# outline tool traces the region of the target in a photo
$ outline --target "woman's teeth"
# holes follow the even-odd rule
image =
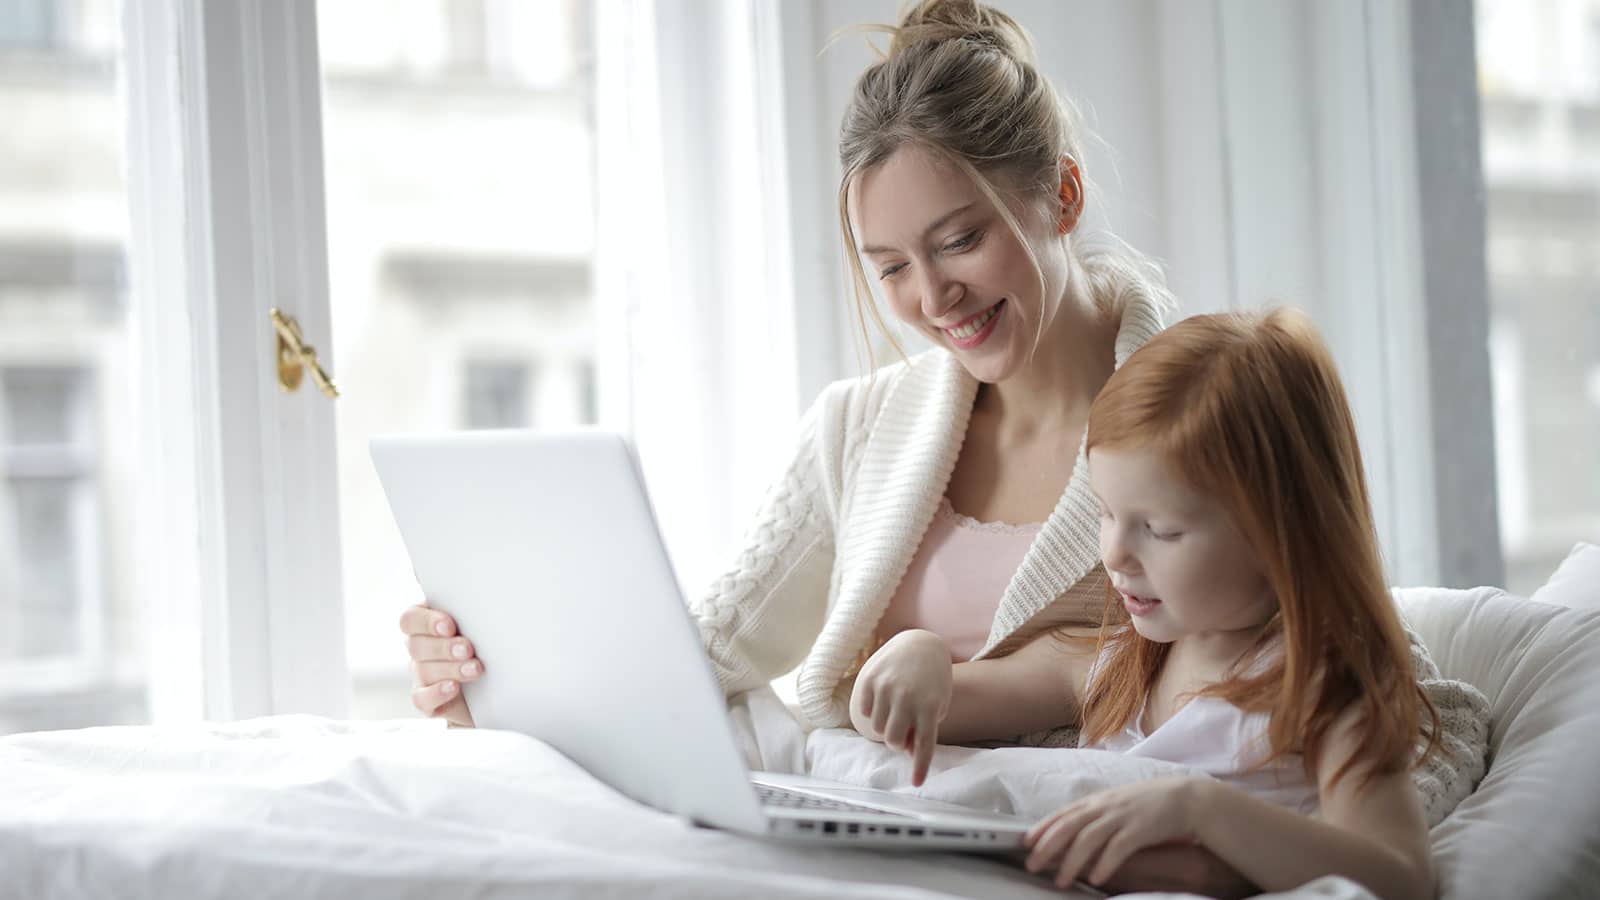
[[[951,329],[946,329],[947,333],[957,339],[963,340],[971,337],[976,334],[998,313],[1000,304],[998,303],[979,317],[964,325]]]

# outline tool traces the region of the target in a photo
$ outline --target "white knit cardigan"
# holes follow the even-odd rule
[[[798,448],[788,470],[770,492],[736,563],[692,608],[723,692],[730,695],[761,686],[799,663],[798,699],[801,712],[814,727],[847,725],[850,680],[872,644],[876,627],[913,557],[947,487],[966,433],[978,383],[950,353],[936,348],[862,378],[837,382],[826,388],[803,418]],[[973,660],[994,652],[1094,568],[1098,561],[1098,521],[1081,443],[1069,483],[1004,592],[986,642]],[[1142,291],[1128,289],[1122,296],[1122,314],[1114,349],[1117,367],[1163,327],[1159,301]]]

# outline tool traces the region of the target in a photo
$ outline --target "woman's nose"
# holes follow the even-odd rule
[[[922,307],[925,317],[934,320],[941,320],[959,303],[963,296],[963,290],[959,283],[946,277],[936,265],[927,265],[922,267],[921,289],[922,293]]]

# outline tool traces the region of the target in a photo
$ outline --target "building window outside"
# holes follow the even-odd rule
[[[11,562],[0,576],[7,601],[0,605],[0,664],[55,659],[78,660],[86,648],[83,633],[91,606],[98,607],[85,569],[91,549],[84,537],[98,533],[100,525],[93,500],[96,465],[88,427],[91,405],[88,371],[75,368],[31,368],[0,367],[0,463],[5,471],[5,497],[0,499],[0,508],[8,508],[9,519],[0,531],[10,546],[0,557]]]
[[[1478,0],[1476,9],[1491,316],[1491,367],[1495,397],[1497,476],[1508,589],[1524,595],[1543,583],[1577,540],[1600,541],[1600,298],[1600,115],[1600,43],[1594,39],[1600,11],[1598,0]]]
[[[530,402],[530,387],[532,376],[528,364],[513,362],[479,362],[467,363],[465,376],[464,427],[471,429],[519,428],[528,426],[533,417]]]
[[[593,4],[585,0],[421,0],[396,5],[372,0],[319,0],[317,11],[323,86],[325,173],[334,354],[343,395],[338,405],[337,436],[347,648],[356,718],[412,715],[406,649],[393,623],[404,605],[422,599],[366,449],[371,436],[382,433],[518,427],[560,428],[576,424],[594,404],[573,361],[596,358],[592,271],[594,252]]]

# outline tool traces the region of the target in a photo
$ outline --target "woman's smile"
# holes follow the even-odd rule
[[[972,349],[982,344],[992,333],[997,325],[1002,309],[1007,301],[1002,300],[985,310],[968,318],[955,326],[941,329],[949,338],[952,344],[960,349]]]

